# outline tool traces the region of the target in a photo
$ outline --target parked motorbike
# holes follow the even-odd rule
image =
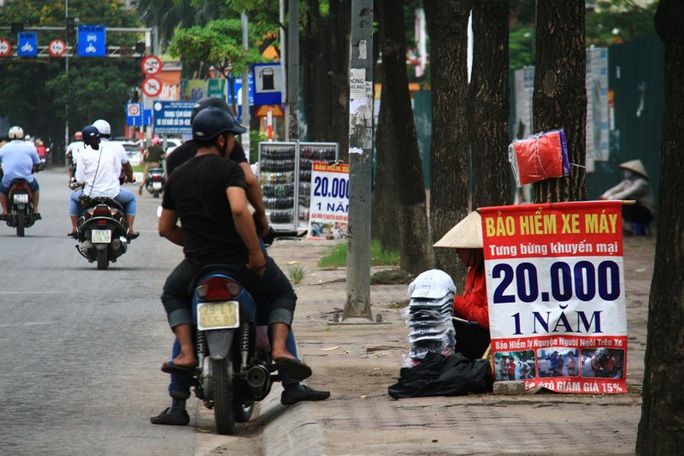
[[[273,382],[280,380],[271,359],[267,342],[257,343],[265,337],[258,337],[257,307],[253,298],[235,277],[228,266],[212,265],[200,270],[194,283],[193,312],[195,319],[196,346],[198,366],[192,377],[196,396],[203,401],[206,407],[213,410],[218,434],[235,434],[236,423],[249,421],[253,413],[255,401],[263,400],[270,392]],[[263,240],[267,246],[276,238],[301,236],[296,232],[276,232],[272,230],[269,239]]]
[[[149,193],[153,195],[154,198],[158,198],[163,191],[166,183],[166,178],[164,170],[162,167],[155,167],[149,169],[146,176],[145,183],[145,187]]]
[[[77,223],[78,228],[76,236],[79,243],[75,246],[79,253],[90,262],[97,262],[97,270],[106,270],[111,262],[116,262],[117,258],[126,253],[129,242],[127,237],[128,227],[123,206],[113,199],[105,197],[96,197],[82,201],[83,213]]]
[[[24,179],[18,178],[12,181],[8,194],[8,217],[6,222],[9,227],[16,227],[17,236],[22,237],[25,235],[25,228],[32,226],[35,222],[32,216],[34,210],[32,200],[32,192],[28,181]]]

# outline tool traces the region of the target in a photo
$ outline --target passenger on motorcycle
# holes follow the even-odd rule
[[[92,123],[94,127],[99,131],[100,137],[100,146],[104,149],[114,154],[118,157],[119,163],[118,176],[125,182],[135,182],[132,166],[129,162],[127,153],[123,146],[119,143],[110,142],[111,131],[111,127],[109,123],[101,118]],[[133,230],[133,222],[135,218],[136,211],[135,202],[136,197],[134,193],[121,187],[120,188],[120,198],[126,200],[133,200],[132,213],[130,213],[126,210],[129,229],[129,239],[134,239],[140,236],[138,232]]]
[[[300,380],[311,376],[311,369],[287,350],[286,345],[296,303],[296,295],[288,279],[271,258],[263,254],[253,219],[247,204],[244,173],[238,164],[224,158],[235,145],[234,135],[246,132],[228,113],[216,108],[208,108],[197,114],[192,123],[193,137],[198,146],[197,155],[177,170],[167,184],[163,199],[159,228],[160,235],[184,248],[185,259],[177,266],[165,282],[162,299],[170,325],[180,344],[180,354],[170,362],[164,363],[163,370],[172,372],[175,368],[187,371],[195,367],[196,359],[192,337],[191,282],[203,265],[224,264],[233,268],[242,284],[259,301],[264,298],[270,302],[269,325],[273,340],[271,354],[279,370],[287,371]]]
[[[0,216],[0,220],[7,220],[8,214],[8,195],[12,181],[18,178],[22,178],[29,182],[30,187],[32,194],[32,200],[34,212],[30,215],[33,221],[40,220],[42,217],[38,211],[39,193],[39,186],[38,181],[34,178],[33,172],[40,170],[40,159],[33,143],[24,141],[24,132],[22,128],[18,126],[12,126],[8,133],[10,142],[4,145],[0,150],[0,164],[3,170],[3,176],[0,182],[0,203],[1,209]]]
[[[161,144],[161,138],[155,137],[152,142],[154,143],[144,152],[143,157],[145,165],[143,173],[143,178],[137,194],[141,195],[146,182],[148,172],[150,168],[161,167],[161,160],[164,158],[165,152]]]
[[[77,223],[83,209],[78,199],[82,194],[91,197],[106,197],[113,198],[123,206],[129,226],[131,225],[136,213],[136,200],[131,192],[124,193],[120,188],[119,177],[121,166],[118,156],[111,151],[101,145],[99,132],[94,126],[88,126],[81,130],[85,147],[77,157],[76,170],[76,178],[82,188],[72,191],[70,199],[70,216],[73,230],[67,236],[76,237],[78,228]],[[138,236],[136,232],[135,237],[129,228],[128,238],[133,239]]]
[[[82,135],[81,131],[77,131],[74,135],[74,141],[69,144],[66,150],[66,156],[68,165],[69,177],[70,184],[74,178],[74,170],[77,157],[80,152],[84,147],[84,144],[82,140]]]

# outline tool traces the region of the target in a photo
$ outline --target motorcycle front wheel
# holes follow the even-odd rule
[[[225,359],[220,360],[212,360],[212,384],[213,395],[214,411],[217,433],[221,435],[231,435],[235,433],[236,428],[235,405],[235,391],[233,383],[233,365],[231,360]]]

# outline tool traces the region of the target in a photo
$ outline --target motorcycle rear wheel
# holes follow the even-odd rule
[[[100,270],[105,270],[108,268],[109,262],[108,257],[108,253],[106,249],[101,249],[103,250],[97,250],[97,269]]]
[[[17,236],[22,237],[25,235],[25,211],[21,210],[17,212],[17,221],[16,230]]]
[[[233,365],[231,360],[226,359],[220,360],[212,360],[212,381],[213,399],[214,407],[213,407],[216,425],[216,432],[221,435],[231,435],[235,433],[236,428],[235,405],[235,389],[233,383]]]

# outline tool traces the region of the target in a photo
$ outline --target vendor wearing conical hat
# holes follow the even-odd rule
[[[622,210],[623,220],[627,222],[634,223],[649,224],[653,219],[653,198],[648,179],[648,174],[640,160],[633,160],[620,164],[619,168],[623,170],[624,180],[614,187],[606,191],[601,197],[601,199],[608,200],[636,200],[636,205],[624,205]]]
[[[469,268],[463,294],[455,297],[454,302],[454,323],[456,330],[456,343],[455,350],[472,359],[481,358],[490,343],[489,322],[483,248],[482,224],[480,215],[477,211],[473,211],[456,225],[437,242],[434,247],[456,248],[459,258]]]

